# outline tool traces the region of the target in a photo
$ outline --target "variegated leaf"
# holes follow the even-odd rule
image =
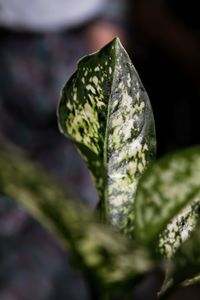
[[[179,214],[174,217],[172,221],[168,224],[167,225],[165,230],[160,234],[159,239],[158,251],[162,254],[162,256],[169,258],[172,258],[181,245],[188,239],[193,231],[196,227],[200,218],[200,199],[196,199],[193,201],[182,210]]]
[[[73,140],[86,162],[94,177],[100,200],[101,207],[103,212],[103,218],[116,228],[131,235],[133,228],[133,221],[134,217],[133,206],[135,193],[138,182],[146,167],[154,157],[155,153],[155,133],[153,115],[149,100],[146,92],[137,73],[120,41],[116,38],[102,49],[98,52],[84,58],[79,62],[77,71],[66,84],[63,90],[60,103],[58,110],[58,115],[61,131]]]
[[[109,228],[99,223],[91,211],[87,208],[83,207],[80,203],[70,201],[60,189],[40,168],[35,166],[29,161],[20,155],[17,155],[0,149],[0,193],[12,198],[25,208],[54,235],[61,243],[65,249],[69,250],[73,258],[86,274],[94,287],[99,288],[99,292],[109,290],[113,287],[120,289],[129,282],[129,283],[150,270],[153,266],[153,262],[147,252],[143,248],[139,248],[120,235],[114,232]]]
[[[177,215],[173,219],[167,226],[165,230],[160,234],[159,239],[158,251],[167,259],[168,265],[167,263],[166,277],[159,294],[159,299],[164,299],[175,289],[177,285],[183,282],[183,285],[190,285],[196,282],[200,281],[200,275],[199,277],[200,270],[193,273],[191,279],[189,273],[185,273],[182,280],[178,278],[179,276],[174,275],[174,272],[177,273],[177,262],[176,264],[177,255],[183,247],[184,243],[190,239],[197,227],[200,217],[200,200],[196,199],[192,203],[188,205]],[[185,258],[185,264],[187,264],[186,257]],[[189,264],[187,268],[190,268]],[[180,260],[180,258],[177,259]]]
[[[172,256],[183,242],[188,239],[199,218],[200,194],[200,147],[196,147],[169,155],[156,162],[153,166],[149,168],[140,183],[136,199],[136,231],[140,239],[144,242],[149,244],[153,244],[153,248],[160,237],[159,245],[163,253],[168,257]],[[160,234],[164,229],[164,233]]]
[[[198,224],[188,240],[183,243],[179,248],[172,259],[171,266],[168,271],[166,279],[161,289],[159,297],[161,299],[165,299],[166,297],[178,284],[189,285],[200,282],[200,225]]]

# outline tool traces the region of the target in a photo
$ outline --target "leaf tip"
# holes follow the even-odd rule
[[[111,43],[115,48],[120,47],[120,48],[124,48],[119,37],[117,36],[115,37],[114,37],[112,41],[111,42]]]

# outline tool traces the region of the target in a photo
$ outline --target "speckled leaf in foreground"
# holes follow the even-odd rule
[[[110,289],[113,287],[120,289],[129,282],[132,281],[147,272],[152,268],[152,262],[146,251],[142,248],[136,247],[132,242],[128,242],[125,238],[99,223],[94,217],[91,211],[78,204],[71,201],[64,194],[46,174],[39,168],[30,163],[28,160],[18,155],[0,149],[0,193],[12,198],[25,208],[39,221],[49,230],[53,233],[57,239],[61,242],[65,249],[69,250],[78,267],[84,271],[88,280],[102,292]]]
[[[151,167],[147,171],[140,183],[136,199],[136,231],[138,236],[143,242],[155,245],[160,238],[159,245],[166,256],[171,257],[183,242],[188,239],[199,218],[200,180],[200,146],[186,150],[169,155],[158,161]],[[163,235],[159,234],[164,230]]]
[[[103,217],[116,228],[130,235],[133,229],[133,221],[134,217],[133,206],[135,193],[139,178],[150,161],[154,158],[155,152],[155,133],[153,116],[149,100],[147,94],[135,69],[128,55],[118,39],[115,39],[98,52],[84,58],[79,62],[77,71],[71,78],[64,87],[58,111],[58,115],[61,131],[73,140],[86,162],[93,175],[101,202],[101,208],[103,208]]]

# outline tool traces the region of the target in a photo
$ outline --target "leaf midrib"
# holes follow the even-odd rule
[[[113,94],[113,88],[116,76],[115,77],[116,71],[116,55],[118,48],[119,39],[117,38],[115,38],[114,53],[114,62],[113,67],[114,65],[113,71],[111,89],[110,95],[108,101],[108,106],[106,122],[105,138],[104,143],[103,158],[103,162],[105,170],[105,176],[104,181],[105,179],[104,188],[105,186],[104,193],[104,197],[103,202],[104,200],[103,207],[103,217],[106,222],[109,223],[108,216],[108,186],[107,182],[108,178],[108,143],[109,133],[110,115],[111,105],[111,101]]]

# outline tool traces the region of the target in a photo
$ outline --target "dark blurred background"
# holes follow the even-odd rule
[[[73,145],[58,132],[56,116],[56,108],[60,91],[64,83],[75,69],[77,60],[81,57],[100,48],[115,36],[119,36],[127,49],[149,95],[155,116],[158,146],[158,156],[170,151],[200,143],[199,125],[200,75],[200,19],[197,1],[173,0],[67,0],[34,0],[0,0],[0,140],[7,141],[23,151],[33,162],[37,162],[76,198],[81,198],[89,205],[95,205],[97,197],[86,167],[74,149]],[[34,220],[11,200],[0,196],[0,300],[79,300],[89,299],[86,286],[81,275],[71,267],[68,257],[61,249],[55,240]],[[155,295],[160,279],[152,275],[135,293],[135,299],[155,299]],[[180,289],[169,299],[199,299],[199,286],[188,289]]]
[[[158,156],[173,150],[200,143],[199,121],[200,81],[200,38],[199,34],[200,26],[200,15],[198,7],[199,1],[195,0],[188,1],[182,0],[130,0],[129,20],[130,42],[130,51],[133,61],[138,71],[148,93],[152,104],[155,117],[158,146]]]

